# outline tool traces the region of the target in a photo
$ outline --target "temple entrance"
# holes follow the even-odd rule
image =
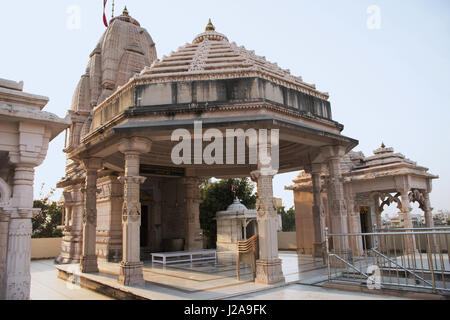
[[[369,233],[371,232],[370,223],[370,208],[366,206],[362,206],[361,205],[360,210],[361,234],[362,233]],[[365,250],[369,248],[371,248],[370,237],[366,236],[362,236],[363,245],[363,249]]]

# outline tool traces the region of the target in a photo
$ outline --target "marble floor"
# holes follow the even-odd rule
[[[280,257],[283,262],[283,271],[287,283],[268,286],[255,284],[251,279],[251,270],[243,265],[241,269],[241,281],[237,281],[235,265],[212,262],[187,263],[168,266],[163,266],[159,264],[145,263],[144,270],[145,286],[132,288],[121,286],[117,281],[117,276],[119,272],[119,265],[115,263],[99,263],[100,273],[82,275],[86,278],[126,292],[131,292],[136,295],[147,299],[158,300],[179,300],[256,299],[266,300],[325,299],[379,299],[380,296],[323,289],[319,285],[327,280],[327,269],[320,259],[314,259],[310,256],[300,256],[293,252],[280,252]],[[95,300],[108,298],[88,290],[80,288],[66,281],[57,279],[56,268],[73,272],[79,270],[77,265],[54,266],[52,261],[33,261],[32,266],[32,299],[66,299]]]
[[[81,288],[79,286],[75,286],[63,280],[57,278],[57,272],[53,260],[39,260],[37,261],[32,261],[30,266],[31,272],[31,300],[112,300],[110,298],[87,289]]]
[[[388,296],[374,295],[356,292],[351,292],[336,290],[325,289],[319,286],[306,285],[300,284],[292,284],[286,287],[278,288],[239,296],[228,299],[231,300],[270,300],[268,301],[277,300],[409,300],[407,299]]]

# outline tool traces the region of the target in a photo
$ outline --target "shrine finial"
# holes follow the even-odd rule
[[[235,201],[237,198],[236,193],[235,186],[233,183],[231,186],[231,192],[233,193],[233,197]]]
[[[210,18],[209,21],[205,29],[205,31],[215,31],[215,27],[212,23]]]

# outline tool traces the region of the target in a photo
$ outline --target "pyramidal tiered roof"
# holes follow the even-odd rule
[[[374,155],[366,158],[365,161],[367,167],[371,167],[383,165],[394,164],[401,163],[407,165],[417,166],[418,163],[406,158],[403,154],[399,153],[395,153],[393,148],[387,147],[383,143],[381,147],[373,152]]]
[[[327,100],[330,95],[317,91],[315,85],[304,83],[302,78],[291,75],[290,71],[280,68],[276,63],[272,63],[266,60],[265,57],[257,56],[254,51],[247,50],[242,46],[238,46],[233,41],[231,44],[226,36],[215,31],[215,28],[210,21],[206,28],[205,32],[200,34],[194,39],[192,43],[180,47],[176,52],[172,52],[169,57],[164,56],[161,60],[156,60],[151,67],[146,67],[141,73],[139,77],[141,79],[150,78],[171,77],[178,77],[186,80],[197,79],[201,80],[218,79],[226,79],[242,77],[249,77],[258,76],[293,89]]]
[[[386,147],[383,142],[380,148],[375,150],[373,155],[368,157],[363,157],[359,163],[354,162],[354,167],[349,171],[353,176],[353,180],[359,175],[359,179],[370,179],[374,177],[380,177],[390,175],[414,174],[416,176],[421,176],[435,179],[439,177],[428,172],[429,169],[419,165],[414,161],[410,160],[400,153],[396,153],[392,147]]]

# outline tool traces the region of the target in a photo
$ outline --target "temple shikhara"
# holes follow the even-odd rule
[[[265,285],[278,284],[286,281],[278,244],[279,218],[276,211],[280,206],[274,197],[273,180],[277,174],[300,171],[299,177],[287,189],[294,191],[298,254],[331,259],[333,254],[348,258],[345,264],[350,265],[355,257],[367,256],[367,251],[389,260],[388,253],[372,239],[360,234],[377,232],[382,227],[381,214],[386,206],[396,202],[406,231],[411,227],[411,204],[417,202],[425,213],[426,227],[433,228],[432,210],[429,196],[435,175],[384,144],[369,157],[353,150],[360,142],[341,133],[345,127],[334,119],[328,94],[244,47],[218,32],[210,20],[204,30],[193,30],[192,40],[168,55],[158,58],[156,46],[147,30],[125,9],[120,16],[114,17],[89,57],[89,62],[75,90],[68,118],[64,120],[40,111],[47,102],[46,98],[24,94],[18,84],[0,80],[0,112],[1,134],[11,138],[0,142],[0,271],[1,297],[27,299],[29,295],[29,240],[31,232],[33,168],[43,162],[49,141],[66,129],[66,175],[56,184],[63,192],[63,235],[61,253],[57,258],[59,277],[69,277],[74,273],[66,266],[75,266],[84,275],[104,273],[111,275],[120,287],[144,286],[144,260],[160,263],[214,259],[223,264],[236,264],[236,257],[254,260],[254,283]],[[205,250],[200,225],[200,183],[209,178],[251,178],[257,185],[256,210],[249,210],[236,198],[226,210],[217,213],[217,250]],[[417,253],[416,237],[407,236],[404,245],[406,254]],[[328,232],[337,236],[328,244]],[[19,262],[24,269],[10,269]],[[438,243],[432,238],[431,247],[437,248]],[[341,236],[346,234],[357,234],[349,239]]]

